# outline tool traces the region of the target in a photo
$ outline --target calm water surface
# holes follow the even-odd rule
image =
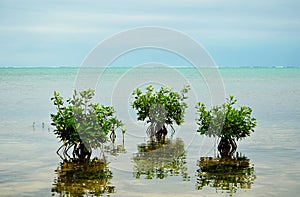
[[[56,111],[50,100],[54,90],[60,91],[64,98],[71,96],[75,82],[82,80],[77,78],[78,68],[17,68],[1,68],[0,73],[0,120],[0,192],[1,196],[58,196],[66,191],[73,192],[75,187],[82,192],[95,191],[104,195],[119,196],[221,196],[298,196],[300,184],[300,133],[300,104],[300,68],[225,68],[219,69],[225,96],[234,95],[240,104],[252,107],[258,123],[254,133],[248,138],[238,142],[239,157],[230,161],[223,161],[222,169],[215,171],[214,160],[210,163],[205,163],[207,158],[216,156],[215,140],[196,133],[194,104],[198,99],[210,105],[212,95],[211,86],[200,73],[193,69],[148,68],[139,69],[117,68],[105,70],[95,87],[97,99],[104,104],[112,104],[117,111],[117,115],[125,122],[126,133],[123,145],[121,132],[117,133],[117,143],[105,145],[105,155],[109,163],[80,164],[75,162],[63,162],[55,153],[60,144],[51,131],[49,114]],[[128,103],[132,100],[130,93],[135,87],[142,87],[149,83],[160,85],[168,85],[178,90],[185,84],[191,84],[193,89],[190,93],[185,123],[179,127],[175,127],[176,132],[172,137],[169,133],[167,142],[163,145],[150,143],[145,135],[146,125],[135,121],[135,114]],[[99,156],[101,151],[95,151],[93,156]],[[85,80],[87,81],[92,77],[87,74]]]

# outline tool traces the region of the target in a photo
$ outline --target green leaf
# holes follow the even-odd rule
[[[204,103],[198,102],[195,107],[197,111],[198,119],[197,117],[196,122],[199,127],[197,131],[201,134],[210,136],[227,137],[239,139],[250,135],[250,131],[254,131],[254,127],[256,126],[256,119],[251,116],[252,110],[250,107],[242,106],[238,109],[232,106],[238,101],[233,96],[229,96],[231,97],[227,98],[225,103],[219,106],[214,106],[209,110],[207,110]]]
[[[63,99],[58,92],[54,91],[54,95],[51,99],[57,107],[57,113],[51,114],[50,116],[52,121],[51,125],[55,126],[54,133],[61,141],[65,141],[67,144],[72,145],[76,142],[80,142],[80,135],[84,135],[85,141],[91,143],[90,146],[96,148],[101,146],[101,143],[105,142],[108,138],[108,131],[114,129],[121,127],[122,122],[115,117],[114,114],[115,111],[113,107],[109,106],[108,107],[101,105],[98,103],[91,103],[91,100],[95,94],[95,91],[91,89],[87,89],[78,93],[74,91],[72,98],[67,99],[68,105],[64,105]]]

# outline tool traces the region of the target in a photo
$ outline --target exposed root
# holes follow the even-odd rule
[[[116,138],[116,135],[114,131],[112,131],[110,135],[111,142],[114,143]]]
[[[237,146],[234,140],[230,138],[221,138],[220,143],[219,141],[218,149],[221,155],[221,157],[232,157],[233,154],[236,150]]]
[[[168,131],[167,130],[165,124],[161,123],[152,122],[149,126],[146,131],[147,135],[151,138],[156,137],[157,140],[159,141],[164,140],[166,136]]]
[[[64,160],[64,159],[59,152],[61,148],[62,148],[66,145],[64,144],[61,146],[60,146],[56,152],[59,157],[63,160]]]

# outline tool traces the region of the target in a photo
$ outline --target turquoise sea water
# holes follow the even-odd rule
[[[110,182],[116,189],[110,196],[172,196],[229,196],[228,191],[205,185],[201,190],[197,189],[197,171],[200,167],[196,164],[200,157],[215,156],[214,140],[196,133],[195,114],[194,106],[196,101],[202,101],[210,105],[221,102],[229,95],[234,95],[238,100],[238,104],[249,106],[253,108],[253,114],[257,119],[258,124],[253,134],[248,138],[238,142],[238,151],[247,157],[256,177],[248,189],[236,187],[236,191],[232,192],[232,196],[296,196],[299,191],[300,181],[300,153],[299,149],[300,143],[300,104],[300,68],[223,68],[211,71],[207,69],[156,67],[144,68],[119,68],[80,70],[76,68],[0,68],[0,121],[0,190],[1,196],[41,196],[60,195],[51,191],[58,175],[56,171],[62,161],[55,153],[60,144],[56,138],[51,132],[50,114],[56,111],[50,100],[54,90],[59,91],[65,97],[71,97],[74,88],[89,87],[96,89],[96,100],[105,104],[114,106],[117,111],[117,115],[124,121],[126,130],[124,147],[127,151],[116,155],[106,153],[109,161],[109,170],[113,173]],[[152,82],[156,87],[160,85],[167,85],[177,90],[187,83],[192,86],[188,102],[189,107],[186,114],[185,123],[179,127],[175,127],[176,131],[173,137],[175,147],[182,147],[185,155],[182,168],[189,178],[185,178],[180,174],[173,174],[165,167],[167,176],[161,178],[153,177],[147,180],[144,174],[138,180],[136,176],[139,163],[135,163],[138,153],[138,145],[147,143],[146,128],[144,124],[135,120],[135,112],[131,109],[129,104],[132,99],[130,92],[137,87],[143,87]],[[115,145],[122,144],[120,131]],[[178,150],[173,148],[170,144],[170,150]],[[106,145],[112,147],[112,143]]]

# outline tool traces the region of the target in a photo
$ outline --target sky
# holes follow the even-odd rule
[[[0,0],[0,66],[5,67],[12,66],[16,67],[37,66],[80,66],[91,51],[104,40],[120,32],[134,28],[150,26],[168,28],[184,33],[199,43],[211,56],[217,65],[221,67],[226,66],[300,66],[300,0],[253,0],[249,1],[233,0],[174,0],[170,1],[154,0],[69,0]],[[126,61],[119,61],[120,64],[128,65],[137,57],[142,57],[141,51],[128,57]],[[161,55],[154,61],[160,61],[160,57],[171,58],[173,57]],[[155,53],[151,51],[148,55]]]

